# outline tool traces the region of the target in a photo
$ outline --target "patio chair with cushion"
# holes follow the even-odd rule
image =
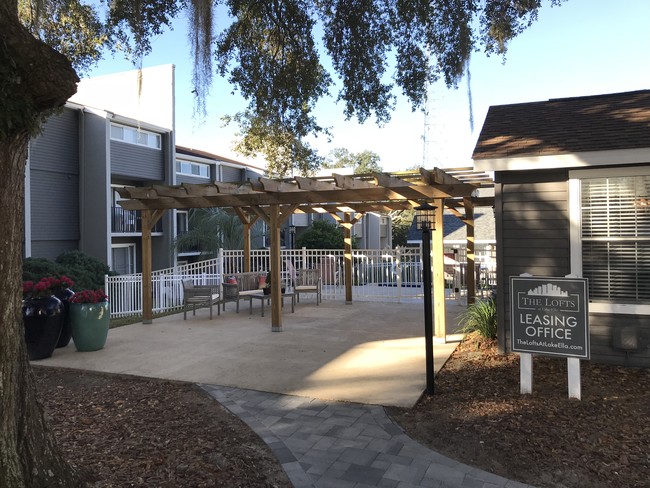
[[[321,290],[321,275],[319,269],[298,269],[294,288],[294,292],[296,296],[296,300],[299,302],[300,294],[309,293],[316,294],[317,306],[322,301]]]
[[[217,303],[217,310],[219,315],[219,290],[218,286],[204,285],[195,285],[191,279],[182,280],[183,292],[183,304],[184,320],[186,320],[187,311],[190,307],[193,311],[193,315],[196,315],[196,308],[207,307],[210,311],[210,319],[213,319],[213,304]]]

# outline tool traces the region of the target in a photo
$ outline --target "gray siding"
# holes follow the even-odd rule
[[[499,173],[495,176],[496,190],[496,216],[497,260],[499,264],[497,272],[497,297],[500,349],[505,350],[509,348],[510,308],[509,285],[509,277],[526,273],[543,276],[564,276],[570,272],[568,198],[568,174],[565,170],[552,172],[517,172]]]
[[[541,172],[509,172],[496,175],[496,203],[497,259],[499,263],[497,274],[497,298],[499,333],[499,344],[502,350],[510,350],[510,313],[509,278],[525,272],[542,276],[564,276],[570,272],[570,247],[568,205],[568,175],[566,171]],[[592,360],[631,366],[650,366],[650,322],[647,316],[602,314],[589,314]],[[623,327],[631,327],[638,339],[639,350],[627,353],[614,347],[615,337]]]
[[[647,316],[626,315],[591,314],[589,316],[592,358],[599,361],[629,366],[646,367],[650,366],[650,324]],[[621,332],[623,327],[631,329],[637,338],[638,350],[630,351],[626,354],[624,350],[615,348],[615,335]]]
[[[177,173],[176,178],[177,184],[187,183],[190,184],[203,184],[210,183],[212,179],[203,178],[182,174]]]
[[[112,140],[110,141],[111,172],[113,175],[131,178],[138,180],[165,181],[164,155],[164,151]]]
[[[222,182],[238,182],[245,181],[243,176],[244,170],[227,166],[222,166],[221,169]]]
[[[29,193],[31,209],[30,213],[32,256],[54,259],[62,252],[79,248],[79,119],[76,111],[66,109],[62,114],[52,117],[45,123],[42,134],[31,142],[30,151],[30,186]]]

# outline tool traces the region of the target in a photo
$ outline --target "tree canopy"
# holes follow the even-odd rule
[[[297,238],[296,244],[298,248],[304,247],[308,249],[344,249],[344,235],[342,230],[335,223],[322,220],[315,220],[310,227]]]
[[[239,91],[248,102],[248,107],[225,118],[239,127],[238,151],[247,156],[264,155],[271,173],[283,175],[294,169],[307,173],[320,165],[322,160],[307,141],[310,136],[327,136],[328,129],[319,125],[313,114],[317,101],[332,93],[342,105],[345,116],[363,122],[373,117],[379,125],[389,121],[398,90],[404,94],[415,110],[424,106],[428,84],[442,78],[451,87],[462,77],[466,62],[473,51],[481,49],[488,54],[504,54],[509,41],[535,21],[543,0],[365,0],[361,2],[346,0],[292,0],[265,2],[254,0],[107,0],[103,14],[96,8],[97,3],[80,0],[19,0],[21,19],[33,33],[70,58],[77,68],[85,69],[98,59],[103,49],[127,52],[136,59],[150,51],[149,38],[160,34],[183,9],[189,10],[191,39],[190,46],[194,61],[194,91],[200,113],[206,113],[205,101],[214,73],[226,77],[235,91]],[[217,21],[225,26],[221,32],[212,32]],[[547,0],[550,5],[559,5],[563,0]],[[324,67],[331,64],[333,72]]]
[[[323,163],[323,167],[327,169],[331,169],[349,167],[353,168],[355,174],[363,174],[375,172],[381,172],[380,157],[377,153],[369,150],[365,150],[359,153],[352,153],[348,150],[344,148],[336,148],[330,152]]]

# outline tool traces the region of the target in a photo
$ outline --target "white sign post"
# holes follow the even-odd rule
[[[528,274],[510,278],[511,306],[511,351],[520,353],[520,390],[522,394],[532,393],[533,377],[532,353],[567,357],[568,383],[569,398],[581,398],[580,365],[580,359],[590,359],[590,342],[588,322],[588,312],[587,279],[572,277],[534,277]]]

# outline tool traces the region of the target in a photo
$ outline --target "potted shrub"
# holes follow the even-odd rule
[[[265,285],[262,287],[264,295],[270,295],[271,293],[271,283],[272,279],[271,272],[269,271],[266,276]],[[284,284],[282,284],[281,289],[281,293],[285,294],[285,288]]]
[[[70,320],[73,340],[77,351],[83,352],[88,351],[95,351],[104,347],[109,329],[110,321],[110,314],[108,298],[104,291],[100,290],[84,290],[73,295],[70,299]]]
[[[263,291],[264,295],[270,295],[271,291],[271,275],[270,271],[269,271],[266,276],[263,288]]]
[[[26,346],[30,360],[35,360],[47,358],[51,356],[60,338],[64,319],[64,307],[61,301],[53,295],[61,286],[61,280],[51,277],[45,277],[36,283],[29,281],[23,282],[23,320]]]

